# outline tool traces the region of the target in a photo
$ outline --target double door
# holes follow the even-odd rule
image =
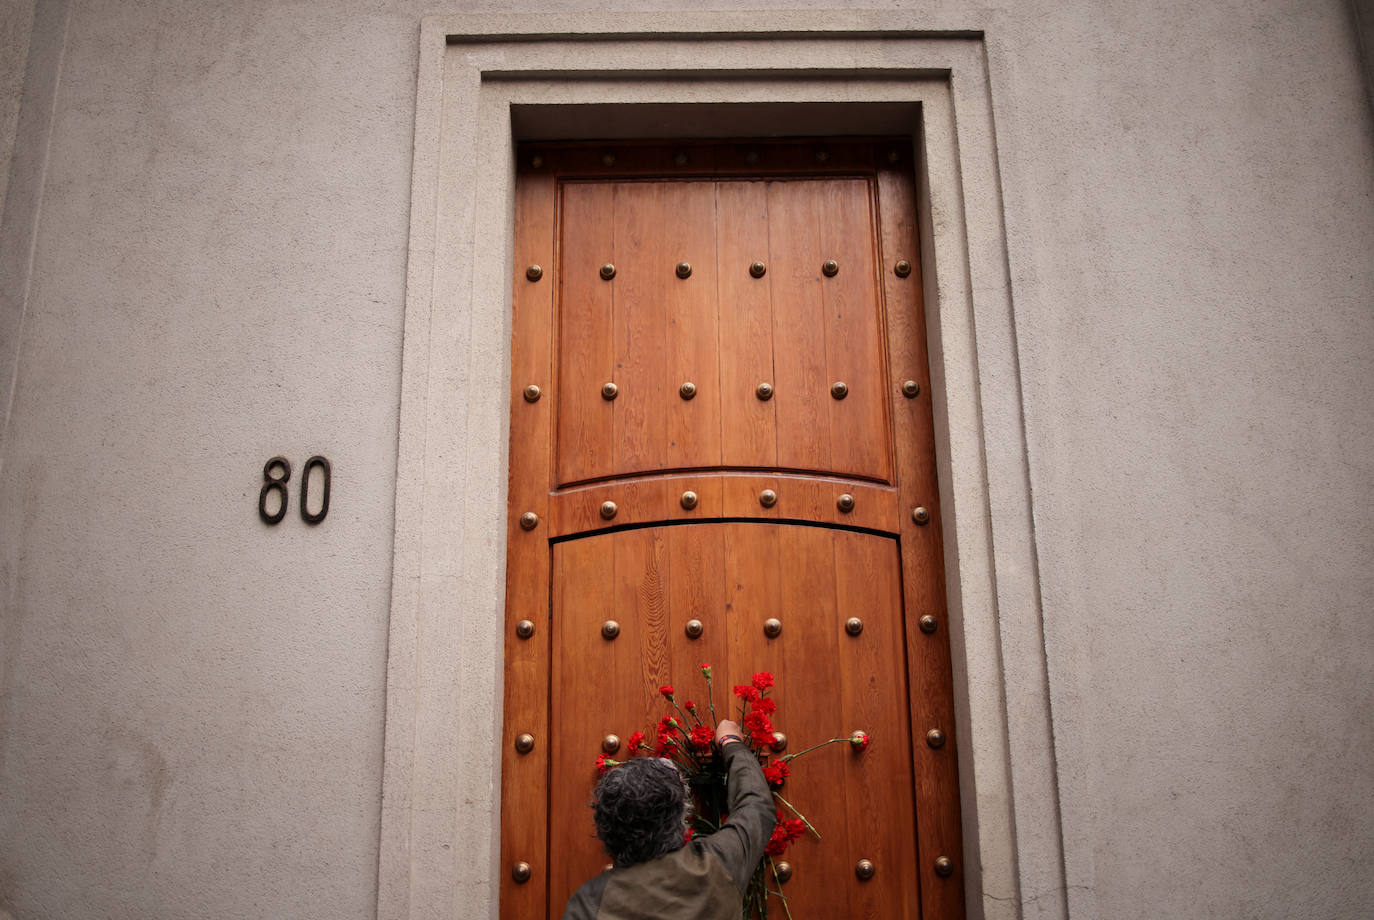
[[[546,146],[519,149],[514,286],[502,811],[502,917],[558,917],[571,891],[605,865],[586,806],[596,777],[595,758],[665,714],[660,685],[704,702],[703,662],[712,664],[718,709],[729,707],[729,688],[766,669],[776,676],[777,724],[791,750],[861,730],[872,739],[867,752],[837,744],[794,761],[783,793],[821,833],[795,842],[784,857],[792,872],[783,888],[793,917],[955,917],[963,914],[957,780],[939,518],[909,143],[831,142]]]

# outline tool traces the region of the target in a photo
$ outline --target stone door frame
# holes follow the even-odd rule
[[[769,12],[744,13],[461,15],[426,17],[421,28],[398,455],[378,909],[380,918],[495,918],[498,905],[505,531],[515,139],[639,137],[909,134],[916,144],[920,230],[947,575],[969,917],[1066,917],[1064,858],[1015,325],[988,53],[997,14],[980,12],[981,28],[906,12]]]

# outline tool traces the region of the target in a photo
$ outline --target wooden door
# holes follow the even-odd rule
[[[664,713],[661,684],[701,698],[700,664],[713,664],[717,701],[761,669],[776,675],[777,727],[799,746],[863,729],[873,744],[861,755],[840,744],[796,760],[784,791],[824,836],[796,842],[786,855],[794,873],[784,888],[792,917],[961,917],[963,896],[955,743],[934,450],[909,143],[815,142],[552,145],[520,148],[516,207],[502,812],[502,917],[558,917],[571,891],[605,865],[587,807],[604,736],[648,729]],[[861,858],[877,868],[866,880],[854,872]]]

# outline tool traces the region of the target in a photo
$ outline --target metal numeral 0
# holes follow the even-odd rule
[[[258,506],[260,516],[266,524],[275,525],[284,518],[288,503],[288,491],[286,485],[291,476],[291,465],[285,457],[277,456],[268,460],[264,467],[263,475],[265,481],[260,491]],[[279,495],[279,507],[275,513],[269,514],[267,510],[267,497],[270,491],[277,491]],[[281,475],[273,477],[274,467]]]
[[[324,456],[316,455],[309,458],[303,467],[300,491],[300,511],[302,519],[309,524],[314,525],[323,521],[328,512],[330,499],[332,472],[330,463]],[[313,514],[309,511],[308,494],[310,474],[314,467],[320,467],[323,471],[323,477],[322,498],[319,511]]]

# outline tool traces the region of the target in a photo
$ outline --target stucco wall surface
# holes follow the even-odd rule
[[[398,421],[420,16],[480,8],[564,14],[571,29],[592,2],[496,3],[44,0],[36,5],[0,242],[7,353],[17,364],[0,454],[0,906],[18,918],[233,917],[364,918],[375,914]],[[1182,0],[1033,0],[999,7],[952,2],[890,4],[904,16],[985,29],[1033,505],[1070,915],[1077,917],[1363,917],[1374,907],[1374,725],[1374,136],[1351,18],[1344,0],[1193,3]],[[333,500],[327,521],[311,529],[294,512],[300,466],[316,452],[334,462]],[[278,453],[294,463],[291,512],[273,529],[256,518],[263,461]],[[1026,917],[1064,893],[1021,891]],[[837,4],[751,0],[739,7],[805,9]]]
[[[8,166],[13,151],[25,70],[27,64],[29,40],[33,24],[34,0],[13,0],[0,7],[0,163],[5,165],[0,172],[0,207],[3,206],[9,171]]]
[[[1098,916],[1358,917],[1374,907],[1374,759],[1374,415],[1374,146],[1354,43],[1339,4],[1290,3],[1114,4],[1093,14],[1061,5],[1006,43],[1007,79],[994,82],[1003,165],[1052,699],[1055,713],[1070,905],[1095,900]],[[1035,98],[1024,91],[1028,63],[1060,72],[1055,93]]]

